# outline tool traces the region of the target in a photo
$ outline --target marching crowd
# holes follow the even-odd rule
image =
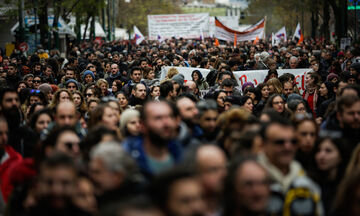
[[[305,40],[301,45],[289,40],[276,47],[267,41],[238,43],[236,47],[231,44],[217,45],[210,39],[203,40],[172,39],[163,42],[145,41],[140,45],[132,45],[126,41],[115,41],[103,44],[84,42],[79,45],[72,45],[65,58],[56,50],[45,51],[41,49],[29,56],[14,51],[10,56],[0,55],[0,215],[18,216],[47,215],[161,216],[327,215],[360,215],[360,86],[360,46],[355,43],[342,51],[334,44],[325,41]],[[268,70],[267,77],[260,83],[245,82],[241,85],[235,78],[233,71]],[[310,68],[304,79],[304,89],[299,89],[292,73],[278,74],[278,69],[293,69]],[[186,80],[178,67],[192,67],[191,80]],[[198,68],[211,70],[205,77]],[[171,66],[165,71],[164,66]]]

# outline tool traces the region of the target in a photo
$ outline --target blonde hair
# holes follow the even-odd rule
[[[104,83],[106,84],[107,88],[109,88],[109,86],[108,82],[104,79],[100,79],[96,82],[96,86],[100,87],[101,84]]]
[[[177,74],[179,74],[179,71],[175,68],[170,68],[167,73],[166,78],[170,79]]]
[[[280,94],[281,96],[282,92],[282,85],[280,81],[276,78],[273,78],[269,79],[266,83],[269,87],[270,85],[274,86],[275,92],[273,93]]]

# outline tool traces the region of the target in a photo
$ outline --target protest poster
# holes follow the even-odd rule
[[[168,39],[172,37],[190,39],[200,38],[203,33],[209,33],[209,13],[199,13],[197,14],[178,14],[156,15],[147,15],[148,21],[148,30],[149,36],[148,34],[150,40],[157,40],[159,36],[164,39]]]
[[[233,72],[234,75],[239,86],[241,86],[246,82],[252,82],[256,86],[264,81],[269,70],[248,70],[246,71],[237,71]],[[294,81],[301,93],[305,90],[305,74],[311,71],[313,69],[306,68],[302,69],[278,69],[277,71],[279,76],[285,73],[292,73],[295,77]],[[192,79],[191,75],[194,70],[199,70],[205,79],[210,72],[210,69],[199,68],[183,67],[175,67],[179,71],[182,75],[183,73],[185,82]],[[169,69],[173,67],[168,66],[162,68],[161,79],[162,80],[164,79]]]

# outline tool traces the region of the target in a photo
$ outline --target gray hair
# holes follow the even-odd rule
[[[295,59],[296,61],[297,62],[298,62],[298,58],[294,56],[291,56],[290,59],[290,61]]]
[[[198,116],[201,117],[206,111],[211,110],[217,110],[217,104],[215,100],[211,99],[205,99],[207,100],[202,100],[198,102],[197,103],[196,105],[198,109]]]
[[[112,172],[120,172],[124,174],[125,178],[134,180],[138,177],[139,173],[138,172],[138,168],[135,162],[131,157],[122,147],[119,142],[112,141],[100,143],[93,147],[90,153],[91,160],[97,158],[101,160],[104,164],[107,169]]]

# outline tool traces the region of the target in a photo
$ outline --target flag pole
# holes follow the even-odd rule
[[[265,16],[264,20],[265,18],[264,23],[265,21],[264,26],[264,31],[263,40],[267,39],[266,38],[266,28],[267,16]]]

